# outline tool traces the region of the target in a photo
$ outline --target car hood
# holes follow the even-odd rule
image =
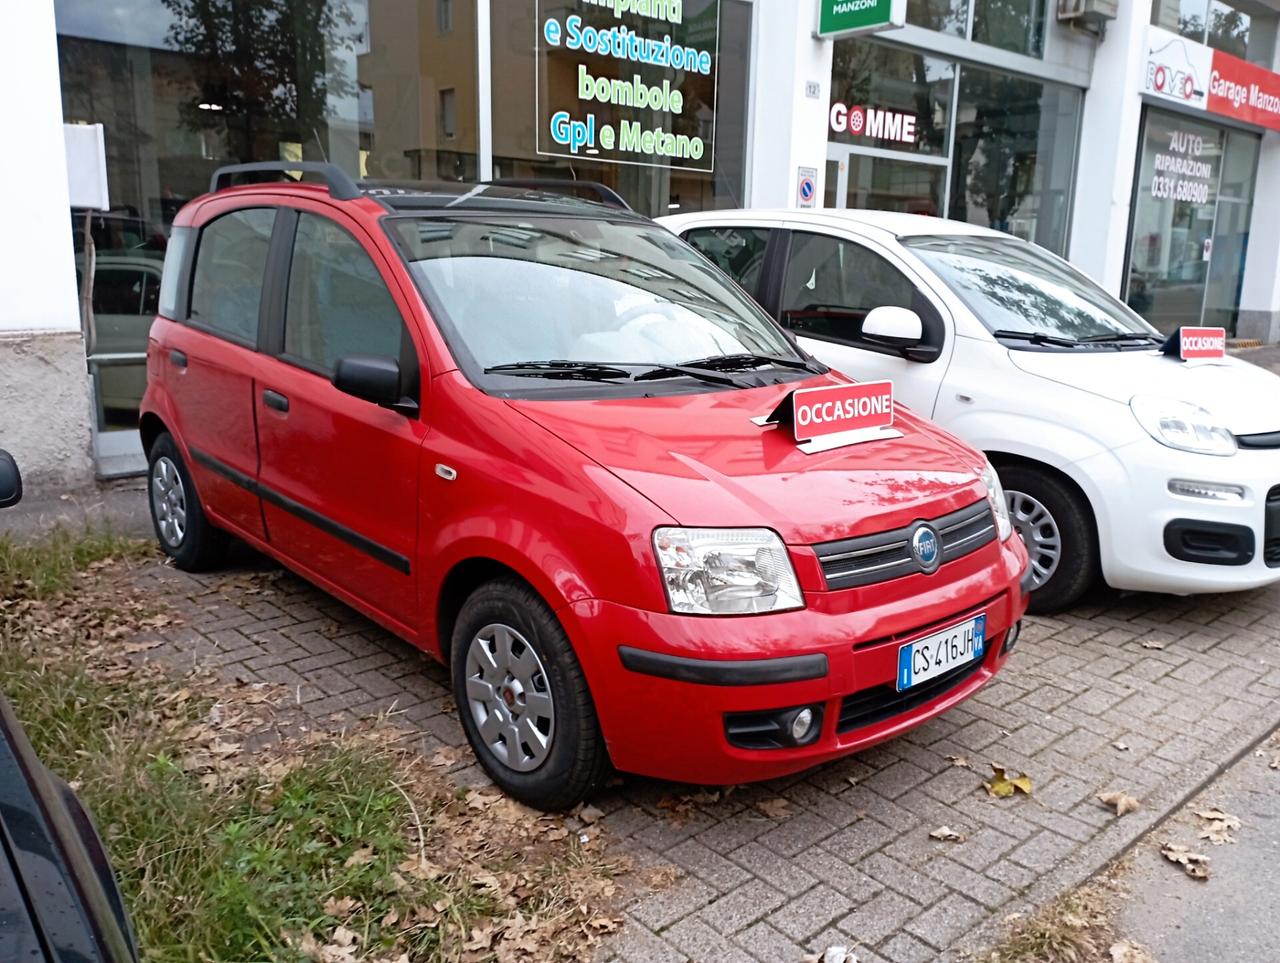
[[[770,414],[792,389],[848,382],[833,375],[778,386],[648,398],[559,401],[511,400],[508,404],[626,482],[683,525],[703,527],[770,527],[791,544],[811,544],[889,529],[952,512],[986,496],[979,474],[984,457],[941,429],[898,406],[894,421],[903,438],[879,440],[810,455],[800,452],[787,431],[757,426],[751,419]]]
[[[1155,351],[1061,352],[1010,350],[1011,361],[1025,372],[1125,404],[1137,395],[1151,395],[1185,401],[1201,406],[1223,420],[1227,428],[1238,435],[1280,431],[1280,377],[1256,365],[1231,357],[1212,362],[1183,362]]]

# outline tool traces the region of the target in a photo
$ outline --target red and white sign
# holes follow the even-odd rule
[[[798,443],[837,434],[887,428],[894,422],[893,385],[891,380],[797,390],[792,397],[794,438]]]
[[[918,117],[913,114],[875,108],[834,103],[830,111],[830,127],[833,132],[893,141],[914,145],[917,141]]]
[[[1142,79],[1142,88],[1145,93],[1214,114],[1228,117],[1273,130],[1280,130],[1280,75],[1240,59],[1150,25],[1147,34],[1147,63]]]
[[[1182,360],[1196,360],[1223,359],[1226,353],[1226,329],[1219,327],[1183,327],[1180,331],[1180,351]]]

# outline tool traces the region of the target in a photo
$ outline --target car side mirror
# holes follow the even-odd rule
[[[403,395],[399,362],[395,359],[383,356],[361,355],[349,355],[338,360],[331,380],[335,388],[346,394],[407,415],[416,415],[418,411],[417,403]]]
[[[923,344],[924,333],[922,320],[918,313],[909,309],[893,306],[880,306],[868,313],[861,328],[861,337],[869,343],[897,350],[903,357],[911,361],[930,362],[939,357],[941,352],[938,346]]]
[[[0,508],[6,508],[16,504],[21,500],[23,492],[21,476],[19,469],[15,460],[9,452],[0,449]]]

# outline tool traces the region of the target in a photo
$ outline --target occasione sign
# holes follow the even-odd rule
[[[792,427],[795,440],[801,442],[833,435],[892,427],[894,416],[892,381],[879,381],[819,388],[796,390],[792,396]]]
[[[1183,360],[1200,360],[1221,359],[1225,357],[1226,349],[1226,330],[1220,327],[1182,327],[1180,331],[1180,355]]]
[[[1144,93],[1221,116],[1280,131],[1280,75],[1240,59],[1153,26],[1147,32],[1147,61],[1140,83]]]

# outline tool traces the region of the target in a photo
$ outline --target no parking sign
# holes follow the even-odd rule
[[[798,207],[803,208],[816,208],[817,178],[818,172],[816,168],[802,167],[798,169]]]

